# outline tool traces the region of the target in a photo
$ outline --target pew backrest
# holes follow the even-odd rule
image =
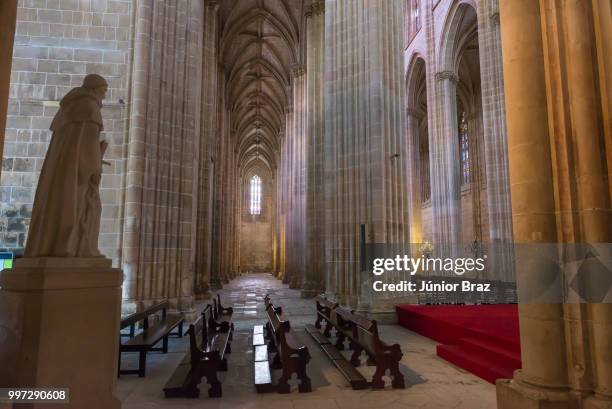
[[[197,361],[203,357],[203,348],[205,348],[205,343],[207,339],[207,332],[205,320],[203,314],[198,317],[194,323],[190,324],[188,331],[190,342],[190,349],[191,359],[192,363]]]
[[[121,320],[120,329],[123,329],[136,324],[141,321],[143,321],[143,328],[146,329],[149,325],[148,318],[153,315],[160,311],[162,312],[162,318],[165,318],[167,314],[167,310],[169,309],[169,304],[168,300],[164,300],[145,309],[139,312],[134,313],[126,317]]]

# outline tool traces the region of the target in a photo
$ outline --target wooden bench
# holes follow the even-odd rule
[[[179,397],[198,398],[200,393],[198,386],[201,380],[205,376],[210,387],[208,393],[209,397],[222,397],[222,391],[221,384],[217,376],[217,372],[227,370],[227,361],[225,354],[230,353],[230,339],[233,331],[231,326],[226,322],[219,324],[213,318],[212,306],[209,304],[204,310],[201,315],[194,323],[190,325],[188,331],[190,343],[190,349],[172,375],[164,387],[165,398],[172,398]]]
[[[316,297],[317,315],[317,319],[314,325],[307,325],[306,330],[321,347],[324,352],[348,382],[354,390],[364,389],[369,385],[365,377],[354,367],[359,366],[360,361],[355,365],[351,364],[339,351],[345,349],[344,341],[348,338],[350,341],[353,331],[350,319],[352,315],[351,311],[338,306],[336,302],[331,301],[321,296]],[[331,344],[328,337],[331,337],[332,329],[335,329],[336,340],[335,344]],[[322,327],[322,322],[326,323],[323,334],[319,331]],[[352,349],[352,344],[348,347]]]
[[[231,323],[233,314],[233,307],[226,307],[228,308],[223,307],[221,303],[220,294],[216,294],[218,295],[213,299],[213,306],[212,308],[214,319],[218,321],[226,321]]]
[[[353,349],[353,353],[351,359],[351,363],[356,364],[359,362],[359,357],[362,351],[365,351],[369,357],[370,362],[377,367],[371,381],[372,388],[377,389],[381,389],[386,386],[382,378],[388,370],[392,379],[392,388],[405,388],[404,377],[399,370],[399,363],[403,355],[399,344],[388,345],[380,339],[376,320],[371,320],[365,316],[353,313],[351,317],[353,332],[351,338],[351,344]]]
[[[384,381],[382,377],[389,371],[392,381],[393,388],[405,388],[404,378],[399,369],[399,362],[403,355],[399,344],[389,345],[385,343],[380,339],[376,320],[371,320],[367,317],[341,307],[334,302],[318,295],[317,300],[317,320],[314,326],[307,326],[307,331],[311,334],[316,331],[317,323],[321,328],[321,321],[325,321],[326,325],[323,335],[331,337],[331,329],[335,328],[336,338],[336,345],[326,344],[320,344],[323,350],[355,389],[361,389],[364,384],[363,376],[354,369],[350,370],[343,361],[344,357],[337,351],[344,349],[344,340],[349,339],[349,348],[353,351],[349,362],[353,367],[361,365],[361,356],[364,351],[368,355],[367,365],[376,365],[376,370],[370,383],[373,389],[384,388]]]
[[[142,311],[130,315],[121,320],[120,331],[129,328],[129,333],[120,333],[120,341],[126,336],[128,340],[120,343],[120,350],[118,359],[119,363],[118,368],[118,376],[125,374],[138,374],[140,378],[145,376],[146,368],[146,356],[149,351],[161,351],[166,354],[168,350],[168,340],[169,336],[173,336],[182,337],[184,317],[180,314],[171,314],[167,313],[170,303],[166,300],[150,307]],[[139,352],[139,364],[138,369],[121,369],[121,352]],[[155,324],[150,324],[150,317],[155,315],[161,311],[161,319]],[[142,332],[135,334],[136,327],[139,322],[142,322]],[[162,347],[154,347],[162,340]],[[171,333],[176,329],[177,333]]]
[[[289,393],[290,389],[289,380],[295,372],[299,381],[298,391],[303,393],[312,391],[311,381],[306,372],[307,363],[311,360],[308,348],[299,341],[291,330],[290,321],[281,319],[282,313],[282,309],[273,305],[268,295],[264,300],[268,318],[268,322],[266,326],[270,342],[270,350],[276,353],[272,363],[272,368],[277,369],[282,367],[282,374],[278,382],[277,389],[278,393]]]
[[[220,294],[217,294],[217,296],[213,298],[213,302],[211,310],[211,314],[209,318],[210,323],[208,324],[212,327],[217,326],[221,326],[229,328],[229,334],[228,353],[231,353],[231,342],[233,338],[234,325],[232,321],[233,313],[233,307],[224,308],[221,304]]]

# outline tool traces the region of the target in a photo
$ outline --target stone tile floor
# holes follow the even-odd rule
[[[402,371],[405,375],[407,387],[402,390],[387,389],[379,391],[366,390],[354,391],[303,329],[305,324],[315,322],[314,301],[300,298],[300,290],[292,290],[269,274],[254,274],[240,276],[220,291],[223,306],[234,306],[235,333],[231,353],[228,357],[228,372],[220,374],[223,388],[223,397],[219,399],[208,399],[205,379],[200,386],[201,395],[200,399],[165,399],[162,390],[165,383],[183,357],[188,347],[188,338],[171,339],[170,352],[166,354],[152,353],[147,359],[147,376],[143,378],[125,375],[118,380],[117,395],[122,401],[124,409],[172,408],[201,407],[215,409],[279,408],[296,409],[398,409],[402,408],[443,409],[494,409],[496,405],[494,386],[438,358],[435,353],[435,342],[396,325],[384,325],[379,328],[383,341],[400,343],[404,355],[402,361]],[[266,323],[263,298],[266,293],[270,294],[275,304],[281,305],[293,328],[308,347],[312,358],[307,369],[312,381],[313,393],[300,394],[295,387],[291,394],[281,395],[276,393],[256,394],[253,384],[253,353],[251,345],[253,325]],[[124,367],[137,365],[136,354],[124,354],[122,361]],[[369,379],[374,371],[372,367],[363,366],[358,369]],[[279,371],[274,374],[276,379],[280,376]]]

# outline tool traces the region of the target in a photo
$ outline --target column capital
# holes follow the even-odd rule
[[[299,77],[305,74],[305,69],[303,65],[297,64],[291,68],[290,73],[291,77],[295,77],[293,78]]]
[[[206,2],[206,6],[213,11],[217,11],[219,6],[219,4],[218,0],[207,0]]]
[[[493,26],[496,27],[500,26],[500,16],[499,11],[495,11],[497,12],[493,12],[489,17]]]
[[[309,7],[307,9],[304,15],[308,18],[315,16],[317,16],[324,13],[325,9],[325,2],[321,0],[316,0],[318,1],[313,1]]]
[[[449,80],[455,84],[455,85],[459,83],[459,77],[453,71],[447,70],[445,71],[441,71],[435,74],[435,78],[439,81]]]
[[[423,112],[418,110],[419,109],[411,108],[407,108],[406,111],[406,115],[409,116],[413,117],[419,120],[423,118],[424,117]]]

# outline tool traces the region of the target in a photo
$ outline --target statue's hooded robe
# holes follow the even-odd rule
[[[98,245],[101,211],[99,185],[102,169],[102,154],[99,136],[103,128],[101,113],[101,101],[91,87],[87,87],[87,77],[84,86],[72,89],[60,102],[60,108],[53,119],[50,129],[53,134],[42,168],[35,197],[25,253],[26,257],[95,257],[100,256]],[[101,77],[96,76],[99,80],[104,81]]]

